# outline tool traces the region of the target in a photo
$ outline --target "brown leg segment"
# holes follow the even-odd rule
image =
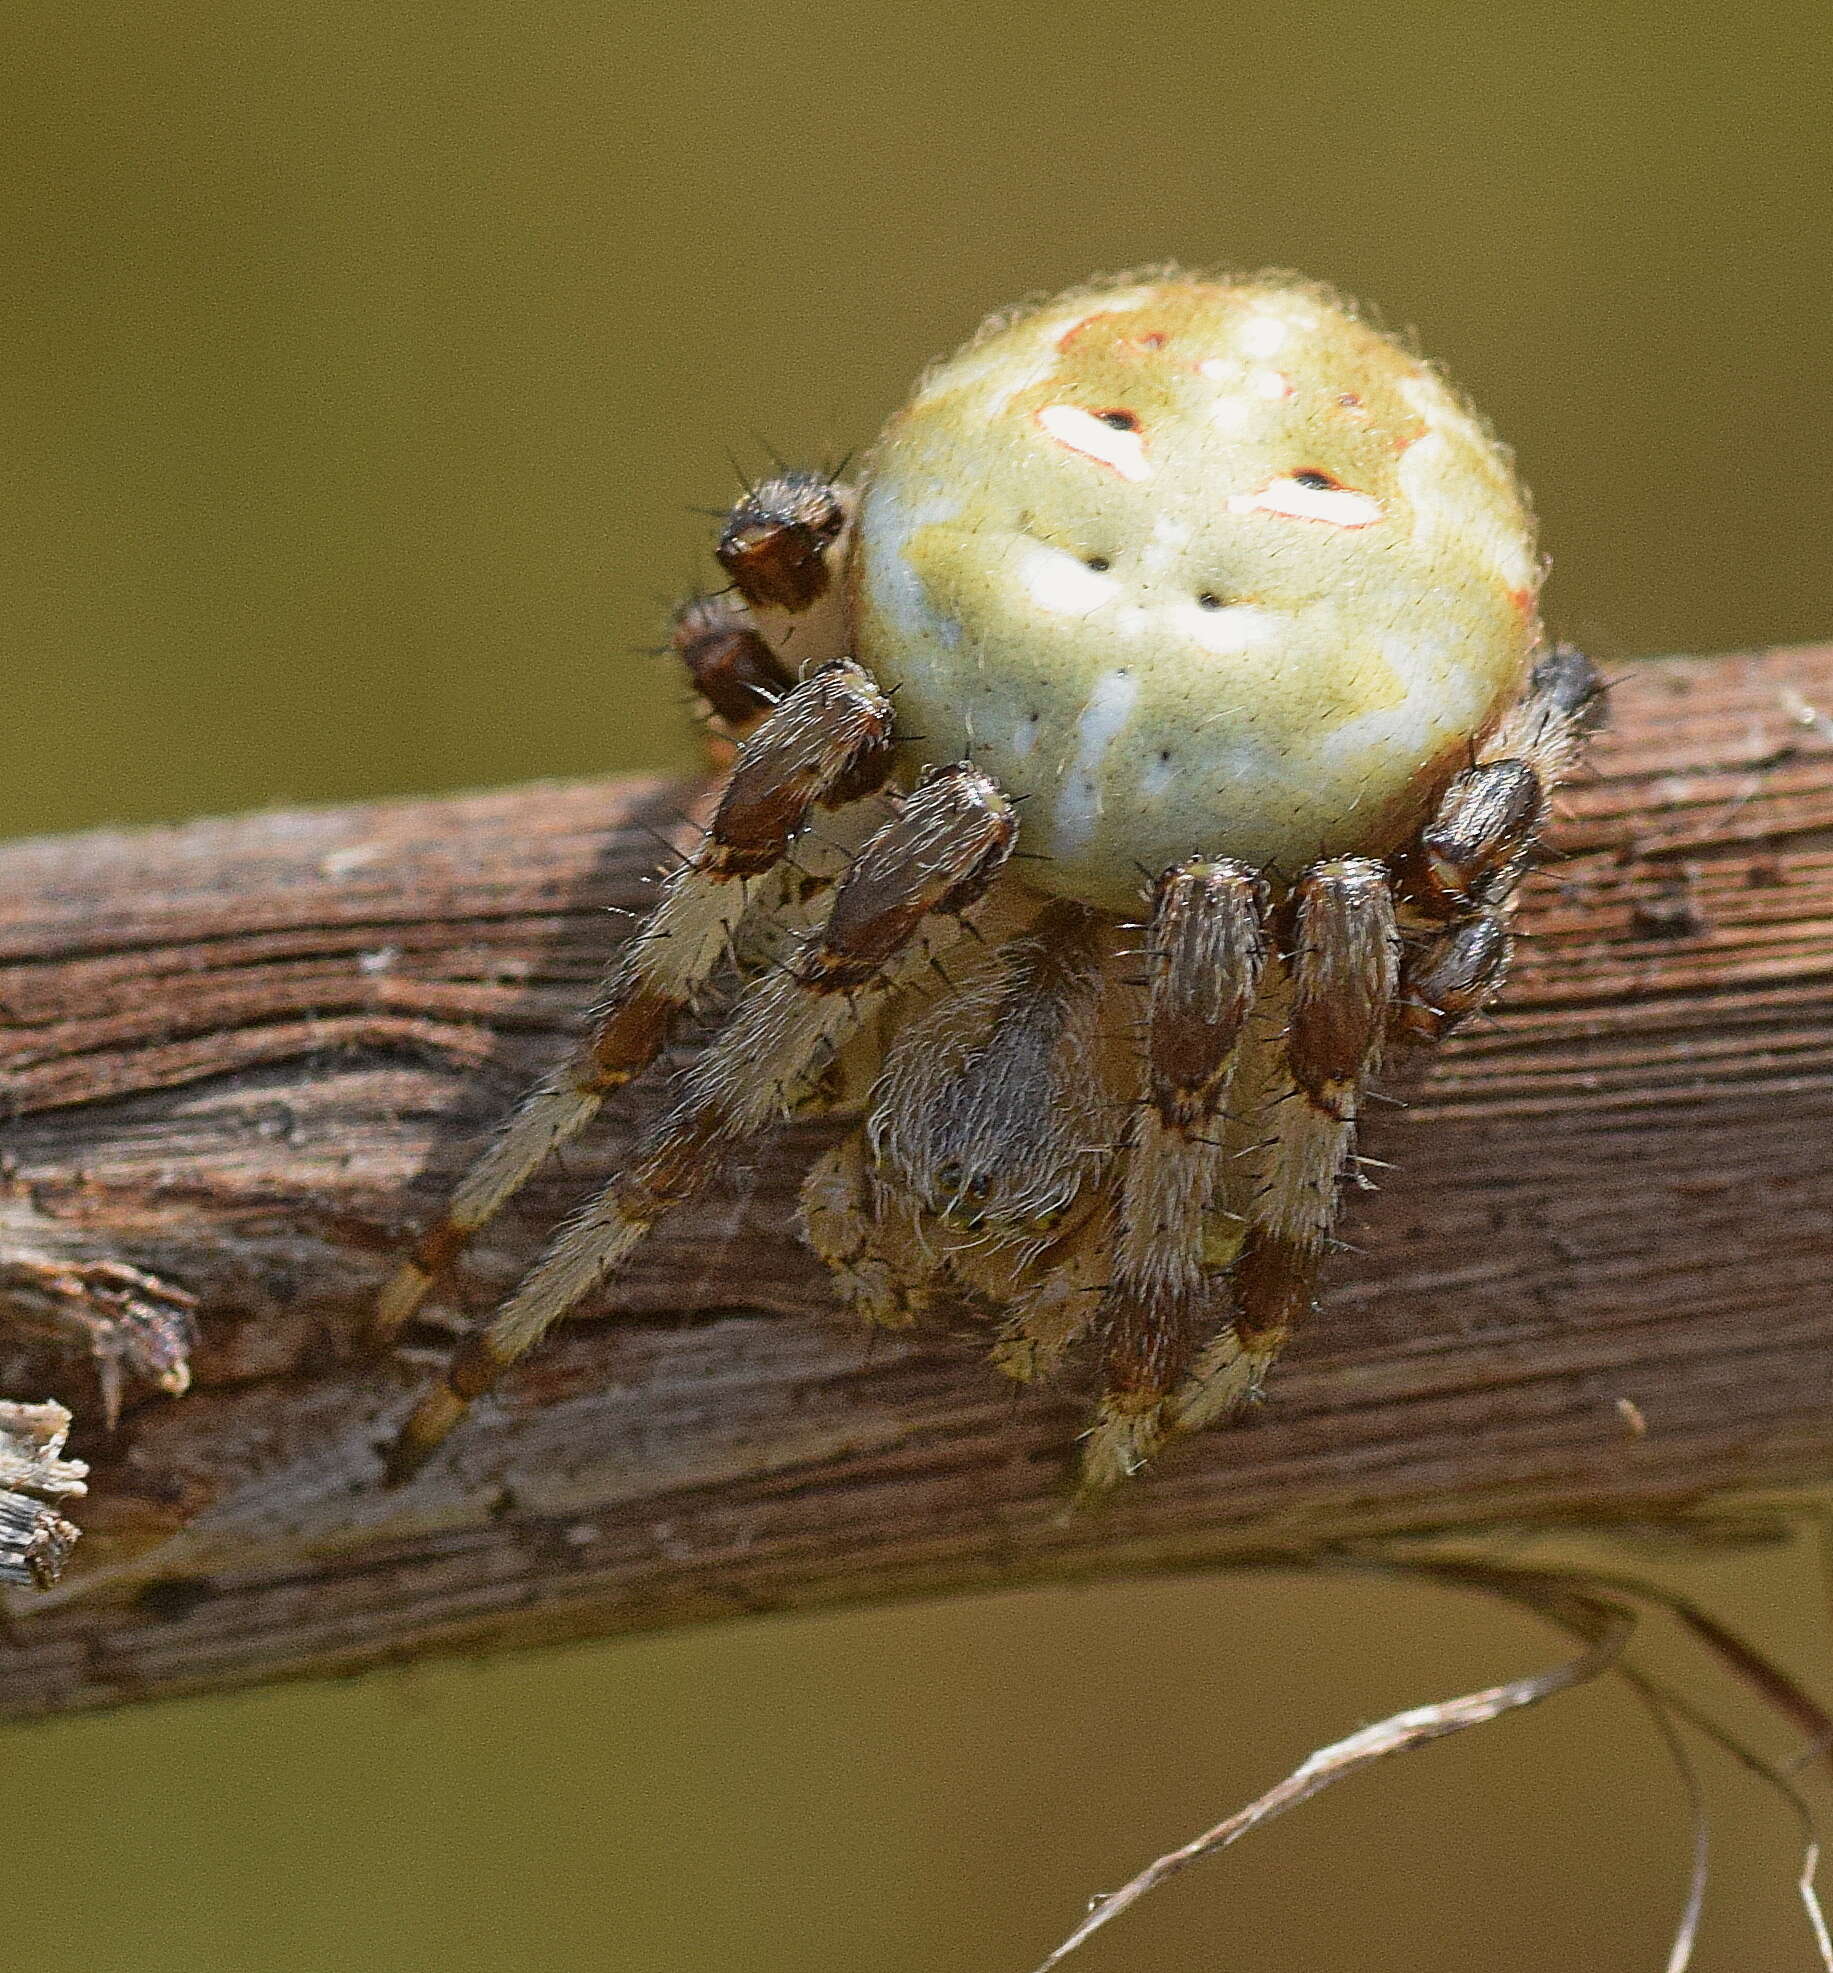
[[[1284,1049],[1287,1076],[1274,1076],[1261,1139],[1251,1161],[1257,1187],[1234,1280],[1236,1311],[1232,1328],[1208,1347],[1175,1407],[1179,1425],[1195,1428],[1238,1407],[1256,1388],[1293,1327],[1310,1312],[1319,1267],[1336,1213],[1339,1180],[1351,1148],[1360,1095],[1378,1064],[1398,982],[1400,944],[1387,870],[1371,858],[1342,858],[1315,864],[1297,881],[1291,902]]]
[[[746,882],[773,869],[787,854],[818,806],[837,806],[868,794],[885,780],[891,760],[892,707],[865,672],[844,660],[821,668],[788,694],[742,746],[707,833],[693,857],[671,875],[655,912],[622,957],[592,1015],[588,1037],[571,1059],[530,1093],[497,1140],[461,1181],[445,1214],[427,1232],[381,1293],[371,1331],[380,1345],[392,1339],[473,1236],[554,1152],[591,1121],[607,1095],[645,1069],[662,1049],[678,1018],[724,961],[747,904]]]
[[[749,621],[792,674],[805,674],[813,664],[851,653],[843,578],[857,497],[852,490],[805,470],[786,470],[751,488],[726,519],[714,551],[745,605]]]
[[[977,901],[1008,858],[1017,832],[1014,813],[989,777],[962,764],[934,772],[908,797],[899,814],[863,847],[839,888],[824,929],[811,936],[788,966],[753,983],[710,1048],[684,1079],[680,1100],[631,1163],[583,1214],[565,1228],[485,1331],[464,1347],[441,1382],[424,1396],[386,1458],[391,1480],[414,1472],[465,1413],[556,1321],[615,1271],[663,1214],[705,1186],[734,1147],[781,1119],[820,1062],[961,933],[960,913]]]
[[[1419,1044],[1435,1044],[1486,1006],[1499,986],[1510,958],[1511,942],[1502,913],[1484,906],[1445,930],[1408,945],[1403,959],[1400,989],[1389,1038]]]
[[[1601,722],[1604,706],[1601,683],[1589,660],[1571,647],[1559,647],[1536,666],[1524,698],[1484,747],[1482,760],[1454,780],[1417,842],[1399,863],[1401,919],[1408,940],[1392,1036],[1417,1043],[1437,1042],[1479,1011],[1499,988],[1509,957],[1507,923],[1520,882],[1531,866],[1553,788],[1571,769],[1588,734]]]
[[[1193,861],[1166,871],[1156,886],[1148,944],[1150,982],[1145,1041],[1147,1088],[1127,1136],[1118,1181],[1111,1278],[1097,1318],[1105,1337],[1105,1388],[1082,1462],[1084,1488],[1104,1489],[1137,1470],[1165,1436],[1168,1397],[1188,1373],[1203,1337],[1217,1328],[1218,1298],[1227,1307],[1228,1286],[1203,1265],[1209,1215],[1224,1158],[1225,1109],[1245,1024],[1257,997],[1265,955],[1266,888],[1246,865],[1225,861]]]
[[[748,619],[743,609],[725,596],[700,595],[690,598],[676,613],[671,633],[671,647],[684,666],[708,714],[733,738],[742,738],[755,728],[796,681]]]

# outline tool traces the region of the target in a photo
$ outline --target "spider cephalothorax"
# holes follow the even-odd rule
[[[1541,644],[1531,523],[1505,454],[1437,374],[1320,290],[1281,277],[1222,282],[1161,275],[1077,291],[989,327],[925,378],[848,487],[789,472],[748,493],[718,542],[734,592],[684,605],[673,641],[736,755],[707,835],[616,966],[583,1048],[530,1096],[383,1295],[377,1327],[392,1336],[479,1225],[622,1084],[655,1060],[681,1011],[728,989],[731,1013],[655,1130],[413,1412],[391,1464],[411,1471],[481,1394],[742,1143],[797,1109],[853,1113],[860,1125],[809,1173],[803,1227],[862,1319],[904,1325],[937,1295],[969,1302],[995,1322],[994,1362],[1020,1380],[1045,1374],[1084,1338],[1101,1354],[1103,1391],[1082,1467],[1094,1487],[1134,1470],[1168,1434],[1226,1415],[1251,1395],[1311,1298],[1366,1085],[1397,1045],[1435,1041],[1487,1002],[1508,963],[1508,916],[1554,785],[1570,768],[1598,698],[1588,662]]]

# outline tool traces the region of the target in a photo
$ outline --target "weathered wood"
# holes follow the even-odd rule
[[[658,784],[546,788],[25,844],[0,852],[0,1058],[9,1110],[0,1180],[0,1281],[14,1284],[0,1390],[70,1402],[95,1480],[73,1569],[49,1595],[15,1591],[0,1655],[0,1708],[20,1714],[822,1601],[1289,1552],[1371,1533],[1670,1514],[1709,1497],[1805,1482],[1833,1470],[1833,1310],[1827,1291],[1833,1107],[1833,723],[1833,647],[1638,666],[1616,691],[1616,727],[1562,807],[1561,861],[1532,884],[1525,947],[1499,1017],[1449,1048],[1367,1148],[1398,1165],[1360,1206],[1320,1318],[1291,1352],[1257,1421],[1177,1453],[1103,1515],[1064,1519],[1062,1490],[1083,1393],[1013,1394],[980,1363],[966,1324],[867,1345],[843,1324],[790,1227],[793,1188],[816,1134],[790,1132],[741,1180],[661,1232],[607,1308],[567,1327],[410,1489],[383,1491],[375,1452],[438,1342],[375,1363],[353,1341],[378,1278],[520,1084],[556,1053],[654,863],[680,794]],[[552,1219],[601,1175],[650,1093],[524,1196],[455,1284],[468,1316],[505,1288]],[[111,1352],[134,1381],[119,1431],[105,1434],[96,1374],[70,1340]],[[187,1343],[193,1296],[201,1334],[189,1396],[149,1390]]]
[[[45,1588],[58,1577],[79,1532],[58,1510],[58,1504],[83,1495],[86,1467],[60,1457],[71,1421],[69,1412],[57,1404],[30,1405],[0,1399],[0,1584],[25,1584]]]

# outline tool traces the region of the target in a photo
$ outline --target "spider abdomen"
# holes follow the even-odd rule
[[[1030,881],[1107,909],[1132,909],[1146,871],[1201,851],[1290,876],[1320,855],[1386,855],[1411,835],[1481,735],[1520,692],[1538,636],[1533,528],[1506,456],[1434,371],[1314,288],[1288,282],[1163,279],[1079,292],[993,328],[933,372],[887,428],[868,466],[853,561],[858,656],[878,679],[901,688],[900,715],[930,760],[972,755],[1027,807]]]

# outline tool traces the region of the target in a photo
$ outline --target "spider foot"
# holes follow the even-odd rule
[[[0,1242],[0,1302],[18,1327],[87,1351],[95,1364],[106,1425],[114,1428],[129,1383],[146,1383],[174,1397],[184,1394],[191,1382],[191,1356],[197,1345],[194,1297],[175,1285],[122,1261]]]
[[[856,1134],[818,1159],[804,1183],[801,1207],[802,1229],[806,1242],[831,1271],[836,1289],[851,1316],[874,1328],[908,1329],[933,1308],[934,1296],[908,1278],[884,1249],[882,1228],[875,1209],[874,1186],[866,1149]]]

